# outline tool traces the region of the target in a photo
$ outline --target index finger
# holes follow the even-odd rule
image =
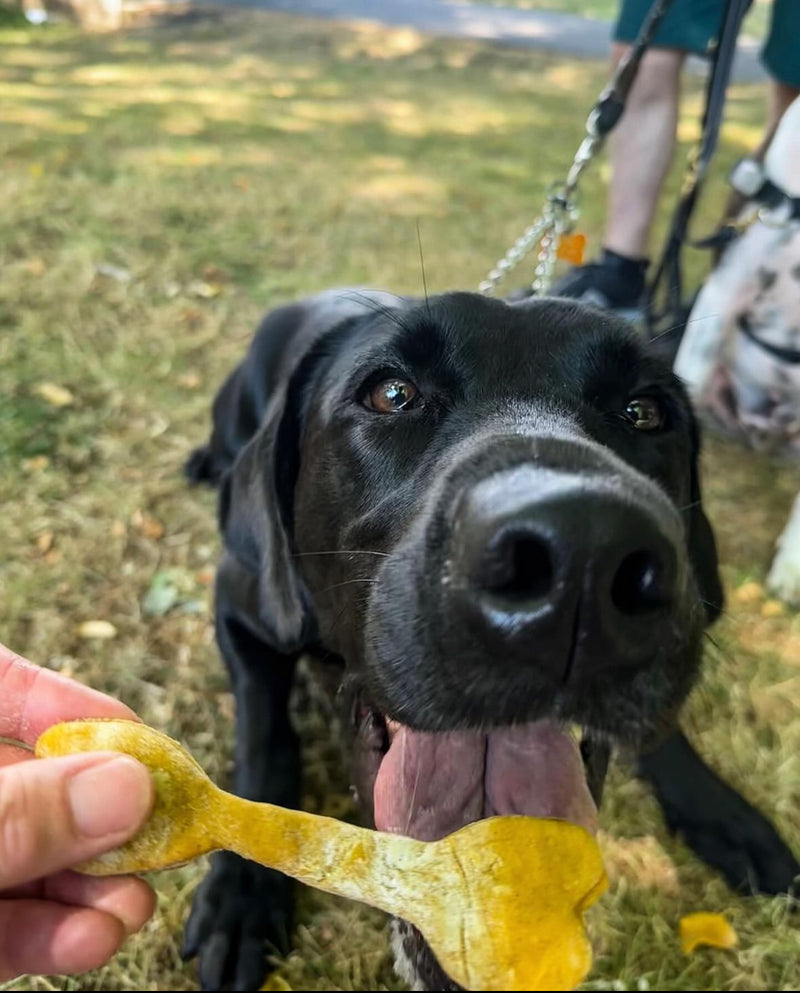
[[[130,709],[119,701],[31,663],[0,644],[0,736],[33,745],[40,734],[50,725],[63,721],[95,717],[108,718],[139,719]]]

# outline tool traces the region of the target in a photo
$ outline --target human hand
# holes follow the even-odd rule
[[[112,753],[88,753],[60,758],[34,760],[31,752],[0,740],[0,983],[24,973],[50,974],[82,972],[102,965],[113,956],[128,935],[140,929],[154,911],[154,894],[144,881],[133,877],[89,877],[68,868],[121,844],[136,832],[148,815],[153,800],[152,783],[144,767],[131,758]],[[137,718],[124,704],[45,669],[38,668],[0,645],[0,736],[32,746],[43,729],[59,721],[89,717]]]

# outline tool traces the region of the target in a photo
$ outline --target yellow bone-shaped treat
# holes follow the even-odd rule
[[[427,939],[446,973],[470,990],[571,990],[584,978],[592,962],[581,914],[604,892],[607,884],[597,844],[586,830],[569,822],[520,816],[491,818],[475,822],[436,842],[422,842],[407,837],[371,831],[325,817],[242,799],[218,789],[180,744],[143,724],[119,720],[90,720],[55,725],[42,734],[35,745],[38,757],[60,756],[80,751],[113,750],[131,754],[150,770],[155,784],[155,805],[148,822],[129,843],[82,867],[84,871],[102,875],[163,869],[217,849],[226,849],[281,871],[313,887],[369,904],[413,922]]]

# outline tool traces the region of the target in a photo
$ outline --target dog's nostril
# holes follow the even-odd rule
[[[543,540],[528,533],[510,531],[497,538],[490,547],[486,573],[480,579],[483,587],[493,593],[509,599],[529,600],[542,598],[548,594],[553,586],[554,574],[553,564],[549,549]]]
[[[662,562],[655,553],[643,549],[629,554],[622,561],[613,579],[611,590],[611,599],[616,608],[623,614],[632,615],[642,613],[665,606],[670,600]]]

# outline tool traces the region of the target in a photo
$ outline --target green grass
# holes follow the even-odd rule
[[[419,293],[418,220],[430,291],[473,286],[539,209],[546,186],[563,174],[580,138],[585,116],[605,78],[605,66],[474,44],[430,41],[410,31],[350,28],[281,16],[237,14],[165,24],[99,39],[59,27],[0,31],[0,204],[0,487],[4,495],[0,584],[0,639],[35,659],[123,698],[149,722],[183,739],[216,780],[226,781],[231,758],[232,702],[213,642],[208,583],[218,548],[212,495],[185,488],[180,463],[208,431],[210,396],[245,348],[260,313],[287,298],[332,285],[362,283]],[[603,815],[609,869],[616,882],[592,919],[597,956],[589,989],[790,990],[800,987],[800,941],[782,900],[739,899],[665,832],[653,801],[620,764],[614,772]],[[800,622],[796,615],[763,616],[758,592],[752,601],[732,600],[688,713],[687,726],[709,760],[763,808],[800,849]],[[797,474],[718,441],[708,446],[706,492],[719,534],[729,589],[762,576],[798,483]],[[297,990],[395,989],[381,915],[317,894],[304,894],[293,954],[279,966],[284,981]],[[24,979],[9,985],[14,990],[182,990],[196,988],[195,970],[179,962],[180,929],[202,867],[194,865],[158,877],[159,914],[108,968],[80,979]],[[297,705],[309,742],[304,804],[338,816],[351,812],[323,704],[312,693]],[[718,215],[726,167],[758,138],[764,93],[757,87],[738,86],[732,91],[720,160],[697,223],[702,230]],[[681,956],[675,935],[679,915],[697,909],[725,911],[741,934],[739,950]],[[148,616],[141,607],[153,576],[174,569],[186,596],[200,601],[202,612]],[[583,223],[595,249],[603,217],[603,165],[585,178]],[[700,85],[689,80],[681,134],[682,153],[698,128]],[[85,642],[75,631],[82,620],[111,620],[118,634],[111,642]],[[72,403],[53,408],[38,389],[48,381],[70,390]],[[674,174],[664,205],[673,203],[679,177]],[[702,256],[691,262],[698,279]]]
[[[472,3],[488,3],[494,6],[511,7],[519,9],[555,11],[609,21],[615,21],[620,7],[620,0],[465,0]],[[754,0],[743,25],[743,34],[763,40],[769,25],[771,0]]]
[[[553,11],[610,21],[616,18],[619,7],[619,0],[466,0],[475,3],[487,3],[493,6],[514,8],[525,10],[538,10]]]

